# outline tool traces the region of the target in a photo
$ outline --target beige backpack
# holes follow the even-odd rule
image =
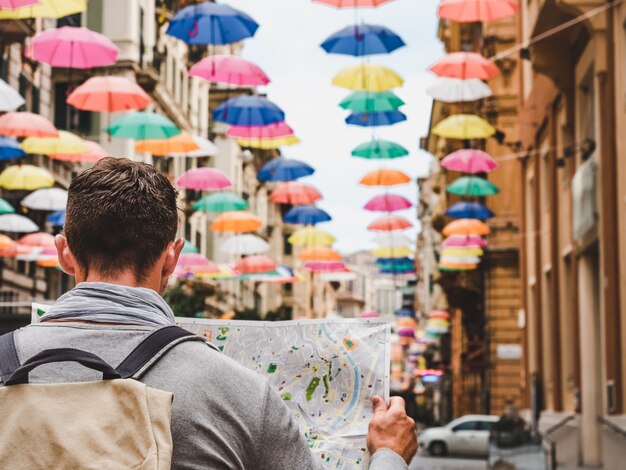
[[[163,470],[171,468],[172,446],[170,427],[172,393],[150,388],[135,379],[149,368],[173,346],[183,341],[203,339],[175,326],[168,326],[155,331],[139,344],[116,369],[95,355],[81,350],[66,348],[44,350],[20,365],[12,333],[0,337],[0,376],[5,387],[0,387],[0,469],[14,470],[29,469],[92,469],[105,470],[138,469]],[[92,382],[41,384],[28,384],[28,373],[43,364],[74,361],[103,373],[103,380]]]

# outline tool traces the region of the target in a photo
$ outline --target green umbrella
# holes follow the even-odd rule
[[[447,187],[446,191],[453,194],[467,196],[476,196],[480,197],[494,195],[499,193],[499,188],[484,178],[477,177],[471,176],[473,177],[462,177],[457,179]]]
[[[344,109],[361,113],[369,113],[378,112],[395,111],[400,107],[406,103],[391,91],[386,91],[378,93],[363,91],[359,91],[351,94],[344,99],[339,105]]]
[[[8,214],[15,213],[15,210],[11,204],[5,200],[1,198],[0,199],[0,214]]]
[[[185,254],[194,253],[198,253],[199,251],[197,247],[190,241],[185,239],[184,247],[183,248],[181,252],[181,253]]]
[[[140,140],[153,139],[166,139],[181,133],[174,123],[166,117],[159,114],[148,112],[132,112],[114,121],[107,130],[112,137],[125,138]]]
[[[218,192],[206,196],[197,201],[193,206],[194,210],[199,211],[220,213],[224,212],[244,210],[248,208],[248,203],[243,199],[235,194],[224,192]]]
[[[391,159],[403,157],[409,155],[409,151],[397,143],[389,141],[375,139],[360,145],[352,151],[352,156],[368,159]]]

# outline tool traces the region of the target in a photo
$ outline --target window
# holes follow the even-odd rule
[[[476,422],[477,426],[477,430],[486,431],[491,431],[494,424],[493,422],[487,421],[478,421]]]
[[[54,90],[54,125],[59,129],[65,129],[73,131],[77,131],[82,134],[87,135],[91,134],[92,126],[93,113],[79,110],[67,104],[66,101],[71,84],[67,83],[56,83]]]
[[[466,422],[465,422],[455,426],[452,430],[455,432],[462,431],[473,431],[477,430],[479,426],[479,422],[475,421],[468,421]]]
[[[75,14],[66,16],[58,19],[57,22],[57,27],[70,26],[81,26],[81,13],[77,13]]]

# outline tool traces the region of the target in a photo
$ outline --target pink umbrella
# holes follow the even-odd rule
[[[483,80],[488,80],[500,74],[500,70],[493,62],[479,54],[474,52],[452,52],[445,56],[429,68],[431,72],[440,77],[446,77],[462,79],[468,79],[477,78]]]
[[[346,265],[342,262],[330,262],[314,261],[312,262],[308,262],[304,264],[304,268],[313,272],[329,272],[346,271],[347,269]]]
[[[438,16],[445,19],[458,22],[488,22],[515,15],[519,8],[519,4],[517,0],[442,0],[438,8]]]
[[[103,35],[82,27],[75,27],[66,26],[58,28],[47,30],[39,34],[33,39],[32,54],[34,59],[48,64],[54,67],[62,67],[78,69],[86,69],[114,64],[117,60],[119,50],[115,44]]]
[[[376,318],[380,317],[380,313],[376,311],[366,311],[368,312],[363,312],[360,316],[360,318]]]
[[[413,206],[409,200],[402,196],[393,194],[383,194],[385,195],[374,196],[364,207],[365,209],[370,211],[385,212],[390,212],[407,209]]]
[[[293,129],[284,122],[275,123],[264,126],[230,126],[226,133],[229,137],[245,139],[270,139],[282,137],[286,137],[294,135]]]
[[[27,6],[31,6],[39,4],[41,0],[0,0],[0,9],[14,10],[20,8]]]
[[[489,155],[484,151],[473,149],[460,149],[450,154],[443,159],[441,163],[444,168],[448,170],[474,174],[481,173],[486,173],[494,170],[498,167],[498,163]]]
[[[207,258],[200,254],[196,253],[182,253],[179,257],[177,264],[184,267],[193,266],[210,266],[212,263]]]
[[[195,190],[218,190],[231,187],[232,183],[222,171],[216,169],[203,167],[186,171],[177,181],[178,186],[188,189]]]
[[[192,66],[188,73],[189,76],[195,76],[200,77],[212,83],[224,83],[242,86],[250,86],[267,85],[270,81],[266,74],[256,65],[237,56],[225,55],[216,55],[204,59]]]
[[[124,77],[110,76],[96,76],[89,79],[75,89],[67,98],[67,103],[79,109],[88,111],[107,112],[138,110],[143,109],[153,101],[148,94],[136,83]]]
[[[487,244],[486,240],[481,237],[477,235],[451,235],[444,240],[442,246],[449,248],[456,247],[456,248],[485,247]]]
[[[40,115],[25,111],[23,112],[8,112],[0,117],[0,135],[6,135],[20,137],[58,137],[58,132],[54,125],[47,119]]]

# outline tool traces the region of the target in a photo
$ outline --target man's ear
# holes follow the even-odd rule
[[[68,246],[67,240],[64,236],[59,234],[55,236],[54,242],[58,253],[58,259],[61,267],[63,271],[67,274],[72,276],[76,275],[77,268],[76,261]]]
[[[162,277],[166,278],[172,275],[176,267],[177,262],[181,252],[184,246],[185,240],[182,238],[180,238],[175,241],[169,244],[168,245],[164,263],[162,271]]]

